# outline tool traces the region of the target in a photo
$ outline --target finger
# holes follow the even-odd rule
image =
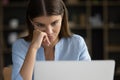
[[[34,29],[37,30],[38,28],[38,30],[40,29],[36,26],[34,26]]]
[[[43,40],[43,41],[47,43],[48,47],[50,44],[50,42],[47,36],[47,34]]]
[[[42,32],[38,29],[35,30],[41,33]]]

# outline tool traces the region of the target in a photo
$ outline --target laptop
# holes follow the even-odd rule
[[[34,80],[113,80],[114,78],[114,77],[115,61],[113,60],[94,60],[90,61],[38,61],[35,63],[34,74]]]

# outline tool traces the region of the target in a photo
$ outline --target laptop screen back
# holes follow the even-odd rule
[[[114,76],[114,72],[115,62],[111,60],[98,60],[94,61],[38,61],[35,63],[34,74],[34,80],[113,80]]]

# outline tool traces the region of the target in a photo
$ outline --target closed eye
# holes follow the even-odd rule
[[[39,27],[45,27],[45,25],[41,23],[36,23],[36,26]]]
[[[56,24],[60,21],[58,20],[55,21],[50,24],[53,26],[58,25]]]

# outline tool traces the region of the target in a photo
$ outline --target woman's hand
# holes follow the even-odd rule
[[[35,29],[33,32],[33,38],[31,43],[32,47],[36,49],[40,48],[41,44],[49,46],[50,44],[50,42],[48,38],[46,33],[39,30],[40,29]]]

